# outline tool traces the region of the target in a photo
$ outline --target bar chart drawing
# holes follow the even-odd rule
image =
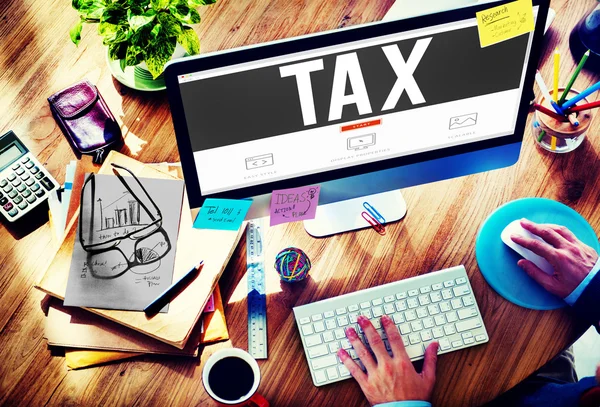
[[[123,195],[119,200],[115,201],[108,205],[103,206],[101,197],[97,201],[100,211],[100,231],[129,226],[145,226],[145,223],[142,223],[141,218],[141,211],[139,202],[134,199],[129,199],[125,202],[127,203],[119,202],[128,197]]]

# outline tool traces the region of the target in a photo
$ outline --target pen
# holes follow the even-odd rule
[[[200,263],[189,271],[169,287],[147,306],[143,309],[146,315],[155,315],[165,306],[169,303],[192,281],[197,277],[203,267],[203,260]]]

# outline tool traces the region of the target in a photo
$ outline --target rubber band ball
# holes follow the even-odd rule
[[[300,281],[306,278],[311,267],[311,262],[307,255],[300,249],[292,247],[289,247],[279,252],[276,257],[274,266],[283,281],[288,282],[295,282]]]

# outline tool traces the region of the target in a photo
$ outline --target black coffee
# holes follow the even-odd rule
[[[245,361],[238,357],[226,357],[215,363],[211,369],[208,376],[208,383],[215,395],[224,400],[231,401],[237,400],[249,393],[254,383],[254,373],[251,366]]]

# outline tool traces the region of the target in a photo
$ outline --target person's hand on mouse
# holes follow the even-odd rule
[[[369,320],[363,316],[359,316],[357,321],[365,335],[373,353],[372,355],[359,338],[355,330],[349,327],[346,331],[346,335],[366,369],[365,373],[343,348],[338,351],[338,355],[346,367],[359,384],[369,403],[373,405],[389,402],[410,400],[429,401],[432,395],[436,376],[437,350],[439,346],[437,342],[432,342],[426,349],[422,372],[417,374],[409,358],[397,327],[389,316],[385,315],[381,317],[381,323],[386,333],[393,355],[389,355],[382,339]]]
[[[552,224],[538,224],[522,218],[520,224],[524,229],[542,238],[544,242],[512,234],[511,239],[516,243],[538,255],[546,259],[554,267],[554,275],[548,275],[529,260],[521,259],[517,264],[531,277],[549,292],[562,298],[569,296],[585,278],[595,265],[598,259],[598,255],[595,250],[582,242],[566,227]]]

